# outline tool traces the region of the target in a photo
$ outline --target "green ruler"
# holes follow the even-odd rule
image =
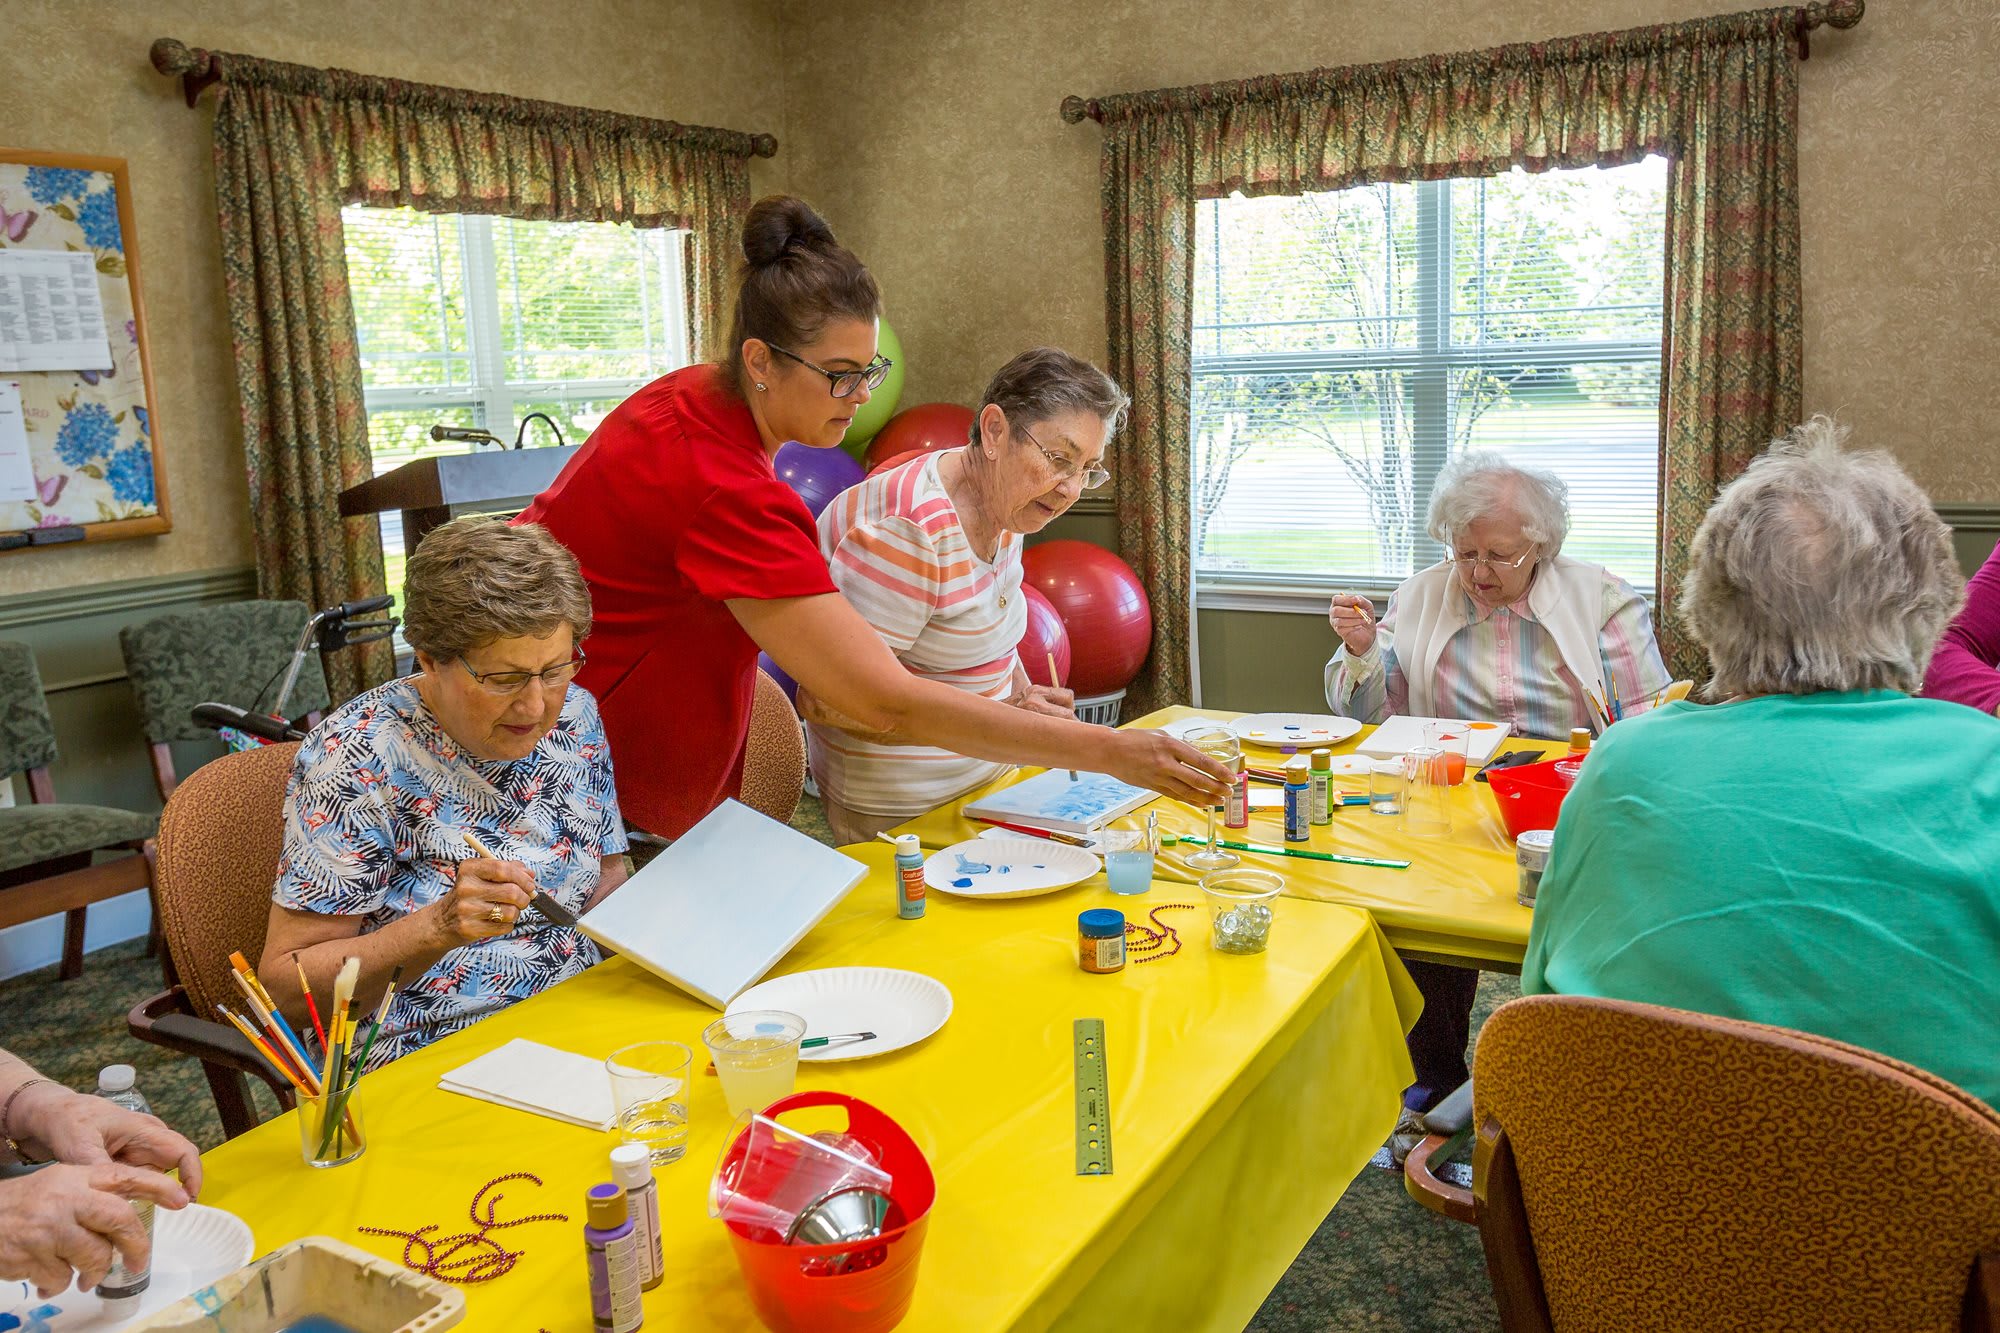
[[[1111,1116],[1105,1050],[1104,1022],[1095,1018],[1074,1019],[1073,1036],[1075,1087],[1075,1119],[1076,1175],[1103,1175],[1112,1173]]]

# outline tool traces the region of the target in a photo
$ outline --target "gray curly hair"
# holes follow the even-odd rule
[[[574,556],[542,524],[512,524],[489,516],[473,515],[453,519],[426,534],[408,560],[403,598],[404,635],[411,646],[436,661],[447,662],[500,638],[548,636],[566,623],[579,643],[589,634],[593,617],[589,593]]]
[[[1560,552],[1570,525],[1566,483],[1552,471],[1513,463],[1496,451],[1474,450],[1452,457],[1437,475],[1427,514],[1427,530],[1434,540],[1450,549],[1457,533],[1481,519],[1508,512],[1520,520],[1524,537],[1538,546],[1543,559],[1552,559]]]
[[[1886,451],[1845,451],[1846,428],[1825,416],[1814,416],[1753,461],[1743,475],[1723,489],[1696,532],[1679,604],[1681,619],[1709,654],[1714,670],[1709,697],[1918,688],[1939,636],[1964,601],[1964,580],[1954,556],[1949,530],[1920,489]]]

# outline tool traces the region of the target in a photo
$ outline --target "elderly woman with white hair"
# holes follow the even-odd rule
[[[1399,586],[1378,626],[1370,598],[1347,593],[1333,597],[1329,618],[1343,645],[1325,665],[1324,684],[1329,708],[1344,716],[1377,723],[1392,713],[1508,721],[1519,734],[1561,740],[1575,727],[1597,728],[1585,689],[1601,701],[1646,699],[1668,683],[1646,601],[1604,567],[1561,555],[1569,524],[1566,485],[1551,472],[1511,463],[1495,452],[1477,451],[1457,456],[1439,473],[1428,512],[1428,534],[1446,549],[1444,558]]]
[[[1758,460],[1720,495],[1694,539],[1680,613],[1713,662],[1712,707],[1675,703],[1615,727],[1594,750],[1566,804],[1538,899],[1522,977],[1523,990],[1621,998],[1800,1029],[1901,1058],[2000,1106],[2000,721],[1943,700],[1912,697],[1941,631],[1964,597],[1948,530],[1919,489],[1885,452],[1843,452],[1837,426],[1818,417]]]
[[[1398,588],[1378,626],[1370,599],[1347,593],[1333,597],[1329,619],[1343,642],[1323,671],[1328,708],[1338,714],[1376,723],[1392,714],[1508,721],[1517,734],[1562,739],[1575,727],[1598,727],[1585,688],[1601,699],[1644,700],[1669,683],[1646,602],[1631,586],[1601,566],[1561,555],[1569,523],[1566,485],[1552,473],[1511,463],[1498,453],[1476,450],[1453,458],[1437,477],[1428,514],[1428,533],[1446,549],[1442,561],[1413,575]],[[1390,1150],[1400,1156],[1422,1136],[1415,1118],[1467,1079],[1466,1050],[1479,973],[1469,969],[1413,960],[1408,966],[1425,997],[1425,1008],[1408,1041],[1417,1080],[1405,1091],[1405,1112]]]

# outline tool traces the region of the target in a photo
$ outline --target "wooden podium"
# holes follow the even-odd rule
[[[402,511],[404,550],[413,550],[427,532],[452,518],[469,513],[512,513],[523,509],[552,482],[580,446],[549,446],[516,450],[488,450],[418,459],[339,493],[339,513],[344,518],[395,510]]]

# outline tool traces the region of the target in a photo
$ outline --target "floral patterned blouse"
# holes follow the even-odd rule
[[[592,695],[572,684],[557,723],[526,759],[482,762],[464,753],[441,727],[417,691],[415,677],[405,677],[361,694],[327,716],[300,746],[285,803],[286,834],[272,901],[288,909],[365,917],[364,934],[434,903],[452,889],[459,863],[472,857],[461,832],[469,830],[499,857],[524,863],[541,889],[578,912],[599,883],[601,857],[624,853],[628,845],[616,797],[609,749]],[[595,944],[574,928],[555,926],[530,907],[507,935],[458,946],[419,977],[404,977],[368,1063],[377,1067],[566,979],[600,961]]]

